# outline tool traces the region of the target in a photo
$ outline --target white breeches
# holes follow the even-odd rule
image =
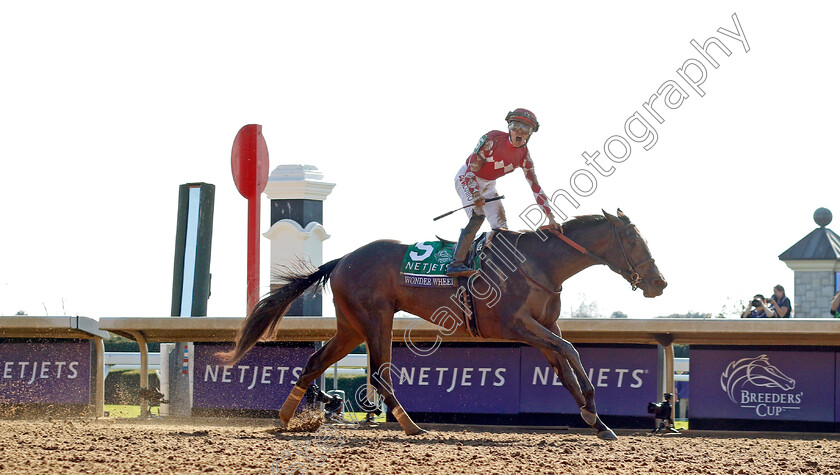
[[[477,215],[485,215],[490,224],[492,229],[508,228],[504,209],[500,199],[486,204],[481,209],[474,207],[464,209],[470,218],[474,213]],[[472,194],[465,182],[464,176],[467,170],[466,163],[459,170],[455,178],[455,184],[456,190],[464,206],[472,205],[473,199]],[[476,177],[475,180],[478,186],[479,194],[486,199],[498,196],[495,185],[495,180],[486,180]]]

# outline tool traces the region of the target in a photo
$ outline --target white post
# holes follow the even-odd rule
[[[264,193],[271,201],[271,228],[263,235],[271,240],[271,270],[287,267],[297,269],[303,261],[316,267],[323,263],[322,244],[329,237],[323,226],[323,202],[331,192],[335,184],[322,181],[323,175],[314,165],[280,165],[274,169],[270,175]],[[322,315],[320,294],[313,299],[298,299],[287,312],[287,316],[318,316]]]
[[[174,349],[175,345],[174,343],[160,343],[160,378],[161,392],[164,396],[164,400],[169,400],[170,396],[170,368],[169,363],[170,352]],[[159,414],[163,417],[169,415],[169,404],[160,403]]]

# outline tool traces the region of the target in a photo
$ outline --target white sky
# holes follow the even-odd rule
[[[838,5],[828,2],[769,5],[765,2],[642,3],[616,2],[324,2],[5,2],[0,7],[1,80],[0,97],[0,314],[76,314],[92,317],[168,316],[170,309],[178,185],[199,180],[216,185],[209,316],[243,316],[245,309],[247,201],[236,192],[230,169],[231,144],[239,128],[248,123],[262,124],[271,164],[315,164],[336,187],[325,203],[325,261],[335,258],[379,237],[421,242],[439,234],[453,239],[466,220],[462,213],[434,223],[430,218],[460,205],[451,180],[482,134],[503,127],[505,112],[523,106],[536,112],[542,127],[529,144],[540,182],[547,193],[568,188],[571,174],[585,165],[580,153],[600,151],[604,167],[603,141],[623,131],[624,122],[667,80],[680,81],[676,71],[688,58],[701,58],[688,42],[716,36],[733,52],[728,58],[713,49],[721,67],[708,70],[704,98],[692,92],[679,109],[664,111],[656,145],[647,152],[635,142],[630,157],[599,183],[574,214],[624,210],[645,236],[669,285],[662,297],[647,299],[605,268],[592,268],[565,283],[563,316],[584,299],[595,302],[606,317],[617,309],[637,318],[696,311],[717,313],[728,299],[743,300],[780,282],[793,297],[793,273],[776,257],[817,226],[811,216],[820,205],[839,213],[834,139],[838,125]],[[526,227],[516,216],[534,201],[523,176],[519,170],[497,182],[513,229]],[[720,27],[735,31],[731,14],[737,13],[751,50],[716,31]],[[269,240],[262,239],[262,291],[268,288]],[[269,228],[268,199],[262,203],[262,232]]]

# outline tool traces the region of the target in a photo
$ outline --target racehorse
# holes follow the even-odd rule
[[[596,429],[599,439],[616,440],[614,433],[597,415],[593,386],[573,345],[562,337],[557,321],[561,307],[560,291],[562,282],[593,264],[605,264],[649,298],[661,295],[667,283],[655,264],[645,240],[637,229],[619,209],[616,217],[610,214],[581,216],[566,222],[559,229],[546,227],[531,232],[498,231],[482,253],[482,271],[470,277],[470,289],[482,298],[475,298],[475,315],[482,338],[516,341],[536,347],[542,352],[576,402],[586,423]],[[217,355],[231,364],[237,361],[262,338],[272,337],[279,322],[293,301],[311,287],[330,283],[336,312],[337,330],[335,335],[309,358],[298,380],[280,410],[279,417],[284,427],[288,424],[308,386],[327,369],[364,341],[369,351],[372,368],[379,368],[380,375],[370,380],[407,435],[424,433],[412,420],[395,397],[390,370],[393,318],[396,311],[402,310],[435,323],[442,308],[452,305],[453,288],[419,288],[400,285],[400,267],[409,246],[394,241],[380,240],[365,245],[341,258],[323,264],[312,273],[286,272],[284,285],[274,289],[254,306],[238,331],[234,350]],[[453,334],[470,334],[467,325],[459,325]]]

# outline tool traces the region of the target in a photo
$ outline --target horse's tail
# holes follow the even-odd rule
[[[339,258],[322,265],[315,272],[308,275],[292,271],[285,273],[282,277],[287,283],[271,291],[255,305],[238,330],[235,342],[235,346],[230,352],[219,352],[214,354],[230,365],[234,364],[240,359],[263,338],[274,334],[277,326],[292,303],[308,289],[314,285],[325,286],[331,274],[341,259]]]

